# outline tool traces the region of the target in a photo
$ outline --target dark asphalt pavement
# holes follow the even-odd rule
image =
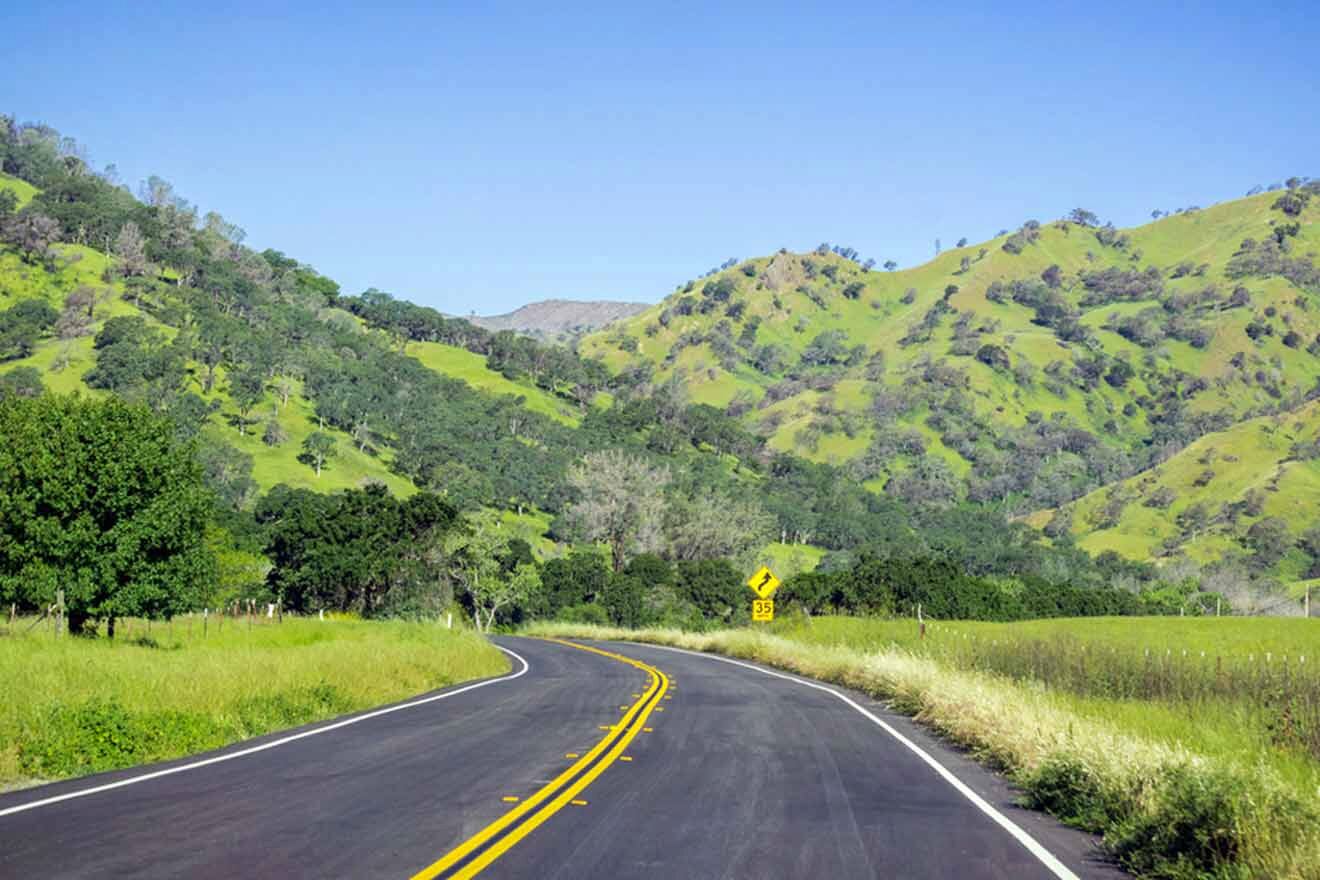
[[[960,791],[890,733],[836,696],[742,666],[649,646],[615,644],[602,646],[655,666],[673,680],[672,696],[625,751],[632,761],[612,763],[579,795],[587,804],[562,808],[492,863],[480,876],[520,878],[979,878],[1122,877],[1096,858],[1093,839],[1013,804],[1014,793],[1000,780],[898,716],[855,694],[854,699],[955,774],[970,792]],[[647,673],[607,657],[539,640],[502,638],[497,641],[527,660],[527,674],[224,761],[5,815],[12,808],[197,761],[192,759],[59,783],[0,796],[0,877],[408,877],[428,866],[512,808],[503,798],[527,798],[575,762],[565,755],[587,754],[647,686]],[[1026,845],[968,799],[971,791],[1026,834]],[[212,754],[225,755],[284,738],[282,733]]]

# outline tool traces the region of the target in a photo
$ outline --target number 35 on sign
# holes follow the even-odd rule
[[[769,622],[773,620],[774,614],[774,600],[770,599],[754,599],[752,605],[752,620],[758,622]]]

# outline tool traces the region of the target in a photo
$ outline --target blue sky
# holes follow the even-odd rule
[[[931,257],[934,240],[983,239],[1029,218],[1050,219],[1080,205],[1124,226],[1144,221],[1152,210],[1215,202],[1293,174],[1320,175],[1320,66],[1314,62],[1314,8],[1304,4],[917,4],[609,4],[556,8],[551,4],[217,4],[202,13],[183,5],[54,2],[7,11],[0,112],[50,124],[85,144],[98,167],[114,161],[126,183],[159,173],[190,200],[245,227],[251,246],[277,247],[325,272],[354,294],[370,285],[454,313],[503,311],[542,297],[656,299],[722,260],[836,242],[908,266]]]

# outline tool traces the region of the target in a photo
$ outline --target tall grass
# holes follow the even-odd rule
[[[285,618],[284,623],[228,620],[221,628],[212,617],[203,636],[201,619],[153,625],[149,633],[144,620],[121,624],[116,640],[58,637],[43,627],[0,626],[0,788],[176,757],[277,730],[405,698],[460,681],[497,674],[510,668],[503,655],[478,635],[433,624]]]
[[[1029,805],[1048,810],[1071,824],[1104,835],[1109,850],[1124,867],[1145,878],[1267,878],[1283,880],[1320,879],[1320,777],[1313,766],[1288,765],[1291,773],[1247,750],[1237,754],[1231,747],[1204,753],[1175,740],[1147,735],[1128,713],[1110,711],[1124,702],[1079,696],[980,669],[956,667],[935,657],[893,644],[860,649],[839,644],[812,644],[762,632],[740,630],[695,634],[671,630],[632,631],[562,624],[534,625],[532,634],[643,641],[741,657],[868,692],[940,732],[1006,772],[1022,788]],[[1161,715],[1158,705],[1143,701],[1126,701]]]
[[[1195,621],[1139,618],[1029,622],[1021,624],[930,623],[923,639],[915,622],[858,618],[823,618],[783,621],[776,631],[796,641],[863,648],[899,646],[957,668],[996,673],[1016,680],[1038,682],[1077,696],[1107,701],[1149,701],[1176,708],[1181,713],[1213,723],[1231,717],[1243,742],[1298,752],[1320,762],[1320,626],[1306,620],[1247,620],[1228,618]]]

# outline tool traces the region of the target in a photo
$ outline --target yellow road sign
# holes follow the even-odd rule
[[[771,599],[753,599],[752,617],[753,621],[760,622],[769,622],[773,620],[774,614],[774,601]]]
[[[781,583],[767,567],[763,566],[745,583],[761,598],[766,600],[773,595]]]

